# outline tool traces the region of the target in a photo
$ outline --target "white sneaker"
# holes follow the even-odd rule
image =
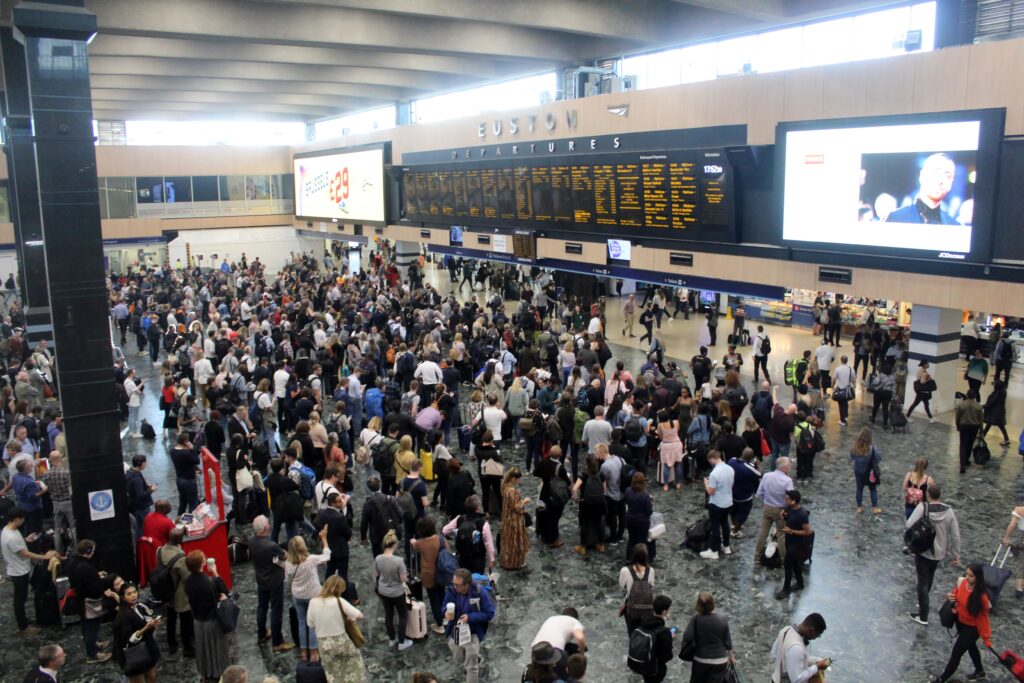
[[[389,645],[390,647],[394,647],[399,644],[397,643],[400,642],[396,639],[392,640],[393,639],[389,639]]]
[[[708,559],[712,559],[716,560],[719,559],[719,553],[711,550],[705,550],[699,554],[701,558]]]
[[[732,553],[731,548],[728,546],[723,546],[722,549],[722,553],[726,555],[731,555]]]
[[[929,418],[929,423],[934,423],[936,422],[934,418]]]
[[[408,649],[412,647],[414,643],[411,639],[405,639],[402,643],[398,645],[398,651],[400,652]]]

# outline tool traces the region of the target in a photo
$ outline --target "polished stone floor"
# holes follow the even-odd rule
[[[751,535],[733,542],[734,555],[711,563],[677,547],[685,528],[700,516],[703,496],[692,487],[679,492],[654,491],[655,508],[665,514],[670,531],[659,544],[656,591],[669,594],[676,602],[669,622],[684,628],[699,590],[713,591],[720,612],[728,616],[743,681],[769,681],[771,666],[769,651],[777,630],[813,611],[822,612],[830,627],[812,646],[812,653],[836,658],[829,682],[925,681],[944,667],[952,640],[934,619],[929,627],[917,626],[905,614],[916,606],[913,559],[900,553],[903,520],[900,481],[918,456],[930,458],[932,475],[943,485],[946,500],[956,508],[961,527],[964,561],[989,561],[1015,504],[1024,500],[1024,480],[1016,448],[1000,449],[994,436],[989,437],[994,456],[989,466],[958,474],[956,434],[947,417],[934,424],[915,419],[907,435],[875,431],[876,442],[883,457],[882,516],[854,513],[853,480],[847,454],[858,431],[867,424],[868,411],[859,403],[851,411],[850,427],[839,428],[835,407],[829,409],[825,431],[829,448],[817,461],[815,481],[802,487],[817,539],[806,590],[783,602],[772,596],[781,582],[781,570],[755,569]],[[616,584],[625,546],[610,546],[605,555],[576,556],[569,543],[557,551],[533,545],[525,572],[500,572],[498,615],[484,643],[481,681],[517,681],[528,659],[530,641],[543,620],[569,605],[576,606],[587,629],[590,648],[588,681],[639,681],[624,666],[627,643],[624,624],[616,615],[622,596]],[[365,601],[368,643],[363,652],[371,681],[406,682],[415,670],[431,670],[443,681],[461,681],[441,637],[432,635],[401,655],[388,650],[380,606],[370,591],[370,550],[353,546],[352,570]],[[46,629],[38,636],[14,641],[10,607],[0,609],[0,633],[11,637],[2,657],[10,672],[1,681],[19,681],[36,646],[56,639],[69,650],[65,681],[119,681],[114,665],[85,665],[78,628]],[[253,681],[270,672],[285,681],[294,680],[294,654],[275,655],[255,642],[255,600],[251,564],[233,568],[243,614],[237,646],[237,659],[251,669]],[[1024,603],[1014,600],[1011,581],[992,619],[995,648],[1024,649]],[[152,460],[147,476],[161,487],[157,495],[174,499],[173,473],[165,444],[125,440],[125,453],[146,452]],[[694,353],[700,331],[698,320],[664,325],[670,357],[687,358]],[[811,342],[809,333],[777,327],[770,332],[780,360]],[[161,662],[160,681],[198,681],[191,662],[176,655]],[[958,573],[946,564],[938,572],[931,598],[936,609]],[[616,312],[611,310],[613,352],[635,368],[642,360],[636,345],[622,346],[614,333]],[[983,654],[990,681],[1013,680],[989,653]],[[572,542],[578,534],[574,506],[562,517],[563,538]],[[689,681],[689,666],[676,659],[670,665],[667,681]],[[143,412],[153,422],[159,417],[157,394],[147,392]],[[128,354],[146,376],[154,373],[144,358]],[[536,480],[527,479],[523,493],[536,499]],[[0,587],[0,600],[9,603],[12,590],[8,582]],[[1015,380],[1012,400],[1020,404],[1021,386]],[[971,669],[966,657],[959,674],[964,677]]]

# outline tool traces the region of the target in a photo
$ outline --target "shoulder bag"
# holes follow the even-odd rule
[[[345,626],[346,633],[355,647],[358,649],[363,647],[366,641],[360,627],[356,621],[346,616],[340,599],[336,597],[338,607],[342,614]]]
[[[698,625],[696,616],[692,617],[693,627],[693,641],[684,642],[680,651],[679,658],[684,661],[693,662],[696,652],[698,644]]]
[[[144,637],[136,642],[128,644],[124,649],[124,661],[123,670],[126,672],[143,672],[147,671],[153,667],[154,663],[147,644]]]
[[[237,628],[240,611],[240,607],[229,597],[220,601],[219,600],[215,613],[216,618],[223,632],[227,634],[234,632]]]

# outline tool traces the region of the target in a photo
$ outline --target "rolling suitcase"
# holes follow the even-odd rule
[[[420,459],[422,466],[420,476],[426,481],[435,481],[436,477],[434,473],[434,465],[432,453],[430,450],[420,450]]]
[[[300,661],[296,662],[296,670],[295,679],[296,683],[327,683],[326,675],[320,662]]]
[[[408,599],[409,611],[407,620],[406,637],[415,640],[421,639],[426,637],[428,633],[426,605],[420,600]]]
[[[1000,654],[994,649],[990,647],[990,651],[994,654],[1003,666],[1008,671],[1014,676],[1017,681],[1024,683],[1024,658],[1010,650],[1005,650]]]
[[[68,626],[79,622],[80,617],[78,609],[77,597],[70,587],[70,581],[68,577],[58,577],[55,583],[57,592],[57,597],[60,608],[60,622],[62,626]]]
[[[472,427],[469,425],[465,425],[458,428],[457,432],[459,448],[468,453],[471,441],[471,433]]]
[[[1001,591],[1008,580],[1013,574],[1011,570],[1004,567],[1010,553],[1010,547],[1000,544],[995,555],[989,565],[983,566],[983,572],[988,595],[992,608],[996,607]],[[1005,546],[1005,552],[1000,562],[999,556]]]

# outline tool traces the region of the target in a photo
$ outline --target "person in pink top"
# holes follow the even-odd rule
[[[682,489],[683,469],[682,465],[683,459],[683,445],[679,435],[679,421],[673,418],[669,411],[663,410],[658,413],[658,420],[657,433],[661,443],[659,449],[662,469],[663,490],[668,492],[670,481],[674,482],[675,489]]]

